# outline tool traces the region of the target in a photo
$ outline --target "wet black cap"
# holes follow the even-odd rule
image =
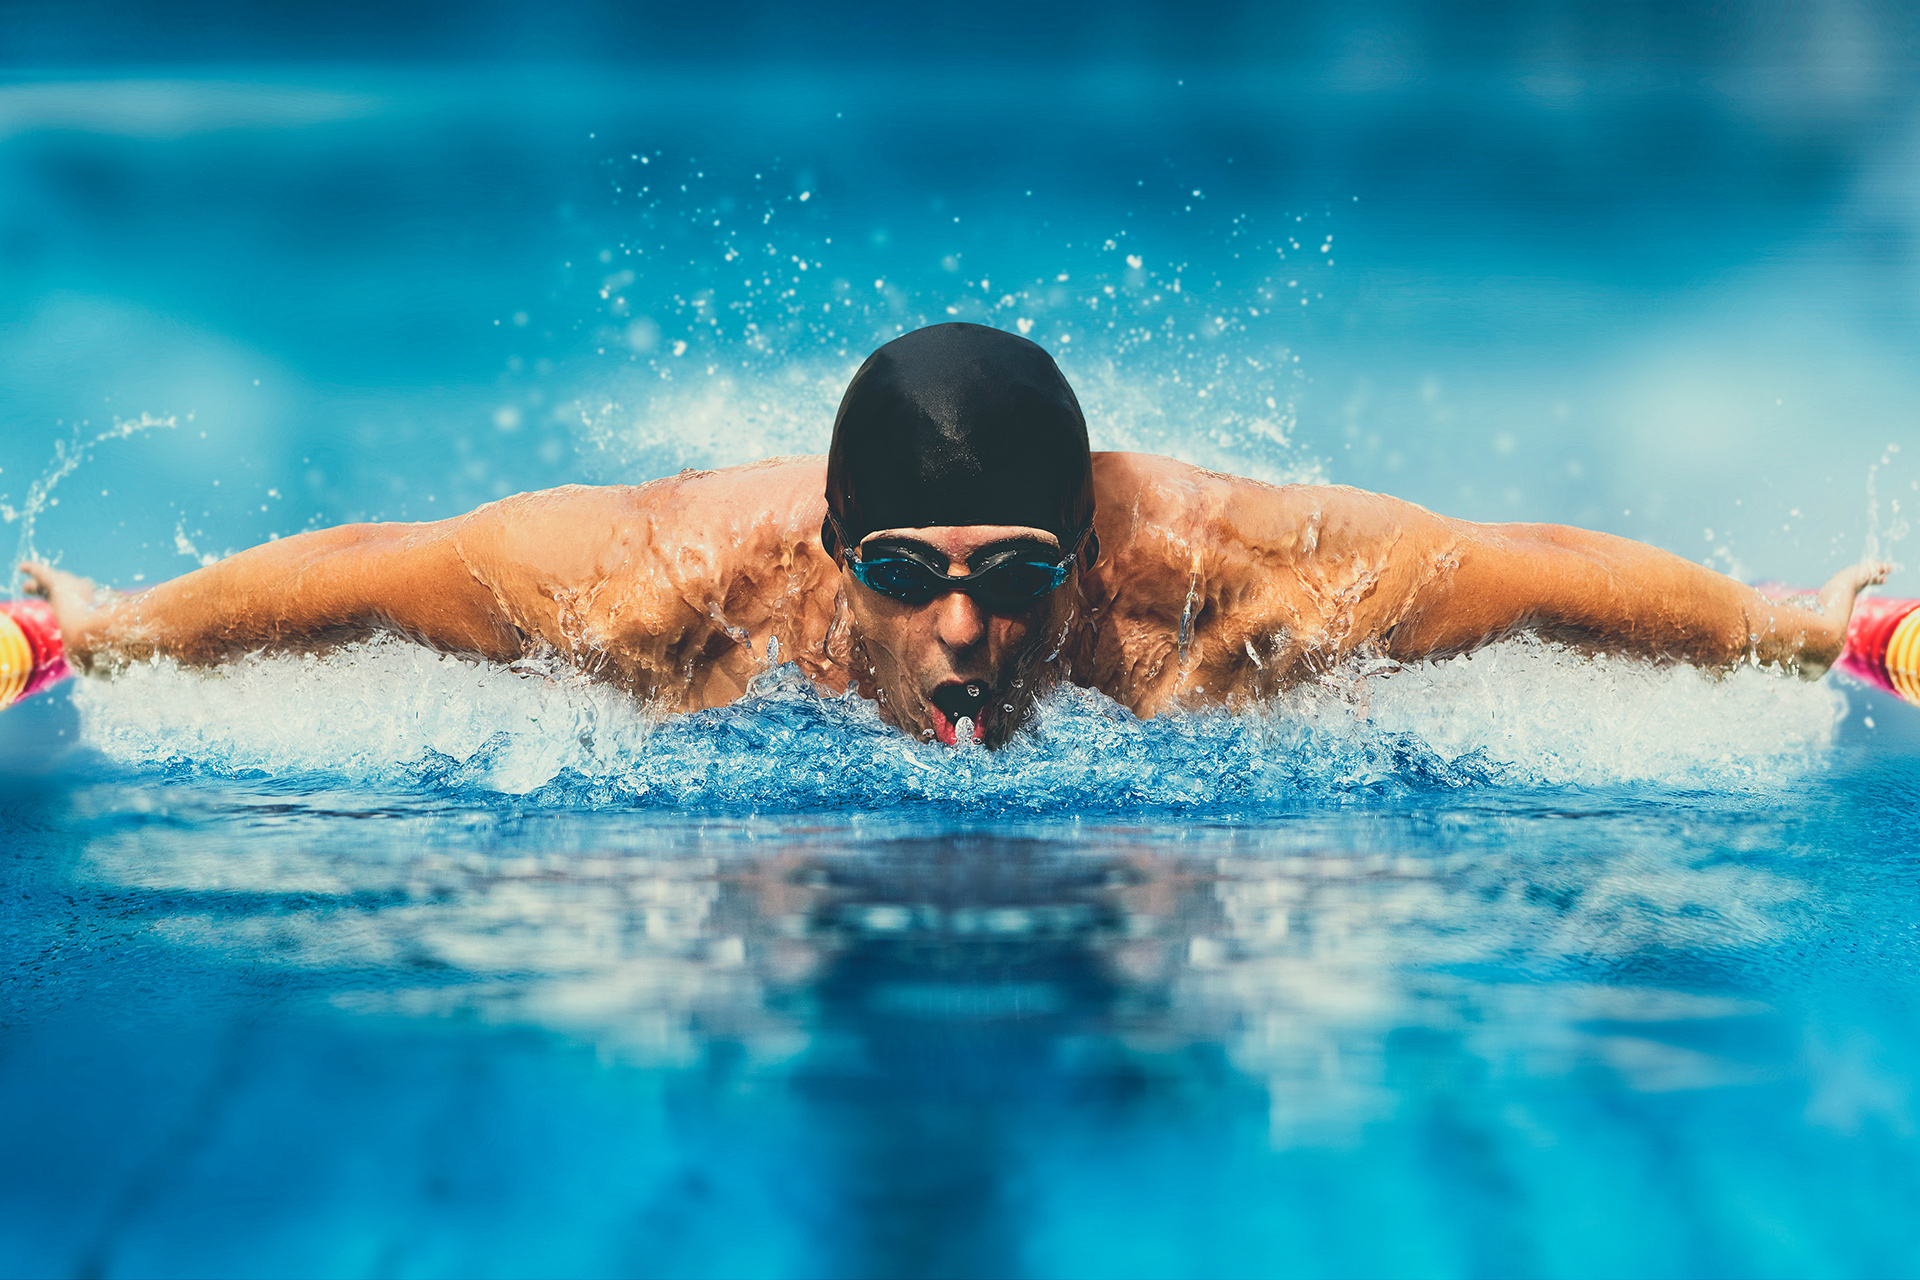
[[[826,493],[830,515],[822,536],[829,553],[837,553],[834,522],[849,548],[877,529],[992,524],[1036,527],[1056,534],[1064,548],[1073,548],[1092,522],[1094,503],[1086,422],[1072,390],[1049,354],[1028,339],[985,326],[948,322],[907,333],[874,351],[851,380],[839,408],[828,458]]]

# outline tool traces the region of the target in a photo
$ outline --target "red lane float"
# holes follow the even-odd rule
[[[52,609],[45,601],[34,599],[0,600],[0,710],[73,675],[73,671],[65,659],[60,630]]]
[[[1901,600],[1872,597],[1859,597],[1850,620],[1846,646],[1835,666],[1856,679],[1888,691],[1912,703],[1920,704],[1920,600]]]

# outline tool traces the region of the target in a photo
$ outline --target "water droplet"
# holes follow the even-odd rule
[[[982,692],[980,686],[974,683],[969,683],[966,687],[966,695],[970,698],[979,698]]]
[[[1013,682],[1013,687],[1017,689],[1024,687],[1024,679],[1015,679]]]
[[[1003,704],[1003,712],[1011,714],[1015,709],[1012,703]]]

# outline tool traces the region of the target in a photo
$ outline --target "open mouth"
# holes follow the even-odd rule
[[[984,731],[981,716],[988,692],[984,683],[977,681],[954,681],[939,686],[932,694],[928,704],[933,718],[936,737],[943,745],[952,746],[958,742],[958,725],[963,718],[971,721],[971,736],[976,741],[984,741]]]

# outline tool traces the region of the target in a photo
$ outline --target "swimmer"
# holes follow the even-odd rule
[[[314,651],[390,632],[440,651],[506,662],[549,653],[670,713],[730,704],[772,659],[789,660],[830,695],[855,688],[904,734],[953,745],[964,735],[996,748],[1018,731],[1038,698],[1058,680],[1098,689],[1144,718],[1178,708],[1248,705],[1363,654],[1405,663],[1464,654],[1523,633],[1599,652],[1720,669],[1751,661],[1817,677],[1841,654],[1856,593],[1887,576],[1886,564],[1860,564],[1835,575],[1808,608],[1775,601],[1706,567],[1626,539],[1549,524],[1475,524],[1351,487],[1265,484],[1138,453],[1090,453],[1083,411],[1054,361],[1034,342],[988,327],[955,323],[920,329],[885,344],[864,363],[844,392],[827,457],[785,458],[628,486],[572,486],[510,497],[446,521],[348,525],[272,541],[136,594],[114,594],[45,564],[22,565],[30,590],[50,601],[72,663],[95,674],[156,657],[207,666],[256,652]]]

